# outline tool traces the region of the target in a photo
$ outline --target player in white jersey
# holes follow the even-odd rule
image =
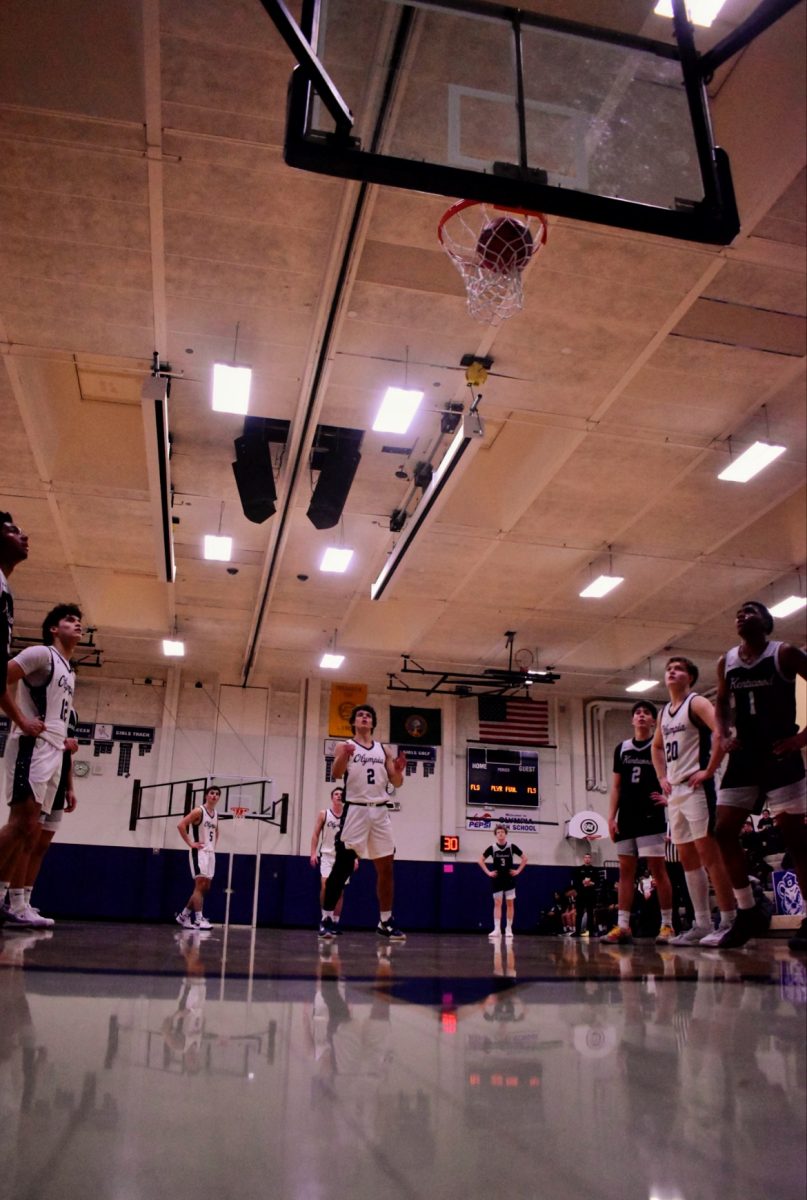
[[[194,889],[186,905],[176,916],[177,923],[184,927],[199,930],[208,930],[213,927],[203,914],[204,899],[209,891],[215,871],[215,851],[219,835],[217,805],[221,797],[221,788],[211,784],[206,790],[203,804],[195,808],[180,820],[177,826],[180,836],[190,849],[190,868],[194,883]]]
[[[81,611],[75,604],[57,605],[46,617],[42,625],[43,645],[27,647],[8,664],[9,686],[17,685],[16,701],[21,713],[29,719],[38,717],[45,725],[39,737],[28,737],[17,727],[13,728],[6,751],[4,766],[5,797],[10,807],[9,820],[0,832],[0,890],[9,889],[9,904],[3,912],[7,926],[46,923],[26,904],[24,895],[30,856],[39,841],[40,828],[55,828],[61,818],[61,810],[54,810],[54,801],[59,788],[70,715],[75,691],[75,675],[69,660],[82,635]]]
[[[332,789],[329,808],[318,813],[312,835],[310,849],[310,863],[313,868],[319,869],[321,881],[320,892],[320,907],[324,904],[326,882],[335,866],[339,844],[338,840],[344,806],[344,790],[341,786]],[[344,897],[344,892],[336,903],[332,920],[335,933],[340,933],[339,926]],[[354,855],[353,870],[358,869],[358,859]],[[350,881],[348,876],[346,884]]]
[[[657,724],[652,745],[652,760],[667,807],[671,838],[682,863],[695,915],[694,926],[669,941],[672,945],[714,945],[721,932],[713,930],[708,895],[709,878],[714,889],[720,912],[721,931],[733,921],[735,913],[733,892],[716,843],[710,831],[711,816],[714,806],[714,786],[712,781],[723,755],[719,739],[711,736],[715,729],[714,709],[709,701],[691,690],[698,678],[698,667],[688,659],[677,656],[669,659],[665,669],[665,681],[670,698]]]
[[[27,559],[29,551],[28,537],[14,522],[10,512],[0,512],[0,708],[27,736],[36,737],[45,726],[39,717],[32,719],[21,714],[13,696],[8,689],[7,672],[13,634],[14,612],[13,600],[8,580],[17,565]]]
[[[396,927],[392,917],[393,897],[393,869],[395,845],[388,808],[387,782],[398,788],[402,784],[406,759],[403,753],[393,756],[390,748],[374,740],[374,730],[377,722],[375,710],[370,705],[358,705],[351,714],[350,722],[353,738],[338,745],[331,774],[337,779],[345,777],[345,800],[340,839],[347,853],[339,853],[325,889],[319,936],[328,938],[334,934],[332,920],[336,903],[353,868],[355,857],[373,859],[377,874],[377,891],[380,913],[377,933],[389,941],[404,941],[406,936]]]

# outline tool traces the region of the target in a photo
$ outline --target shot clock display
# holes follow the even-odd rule
[[[539,758],[536,750],[476,747],[467,749],[467,805],[486,808],[501,807],[539,808],[539,785],[538,778]]]
[[[443,834],[440,839],[440,852],[446,854],[454,854],[459,852],[460,848],[460,840],[458,835],[454,834]]]

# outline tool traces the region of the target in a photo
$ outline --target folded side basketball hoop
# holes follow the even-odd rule
[[[461,200],[449,207],[438,224],[438,236],[442,246],[462,276],[466,288],[468,309],[471,316],[485,324],[495,324],[519,312],[523,305],[522,273],[547,240],[547,222],[541,213],[492,205],[472,200]]]

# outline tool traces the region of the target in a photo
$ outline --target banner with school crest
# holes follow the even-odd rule
[[[328,736],[344,739],[352,736],[352,732],[349,722],[349,718],[354,707],[367,701],[368,686],[364,684],[340,683],[331,684],[329,704]]]
[[[393,744],[403,746],[441,746],[441,709],[424,707],[404,707],[390,706],[390,728],[389,741]]]

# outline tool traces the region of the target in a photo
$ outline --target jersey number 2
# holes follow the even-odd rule
[[[367,782],[369,786],[375,783],[375,775],[374,768],[367,768]]]

